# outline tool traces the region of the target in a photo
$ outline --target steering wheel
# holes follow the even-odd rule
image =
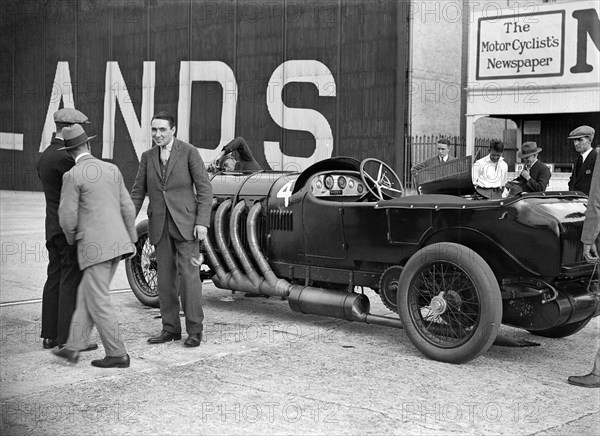
[[[370,194],[380,200],[384,200],[403,196],[404,189],[399,177],[389,165],[377,159],[371,158],[367,158],[362,161],[360,167],[360,175],[362,180]]]

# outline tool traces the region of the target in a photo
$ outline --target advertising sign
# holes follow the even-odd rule
[[[563,75],[565,43],[564,39],[565,25],[565,10],[521,15],[504,16],[499,18],[488,17],[479,19],[477,62],[477,79],[517,78],[533,77],[558,76]]]

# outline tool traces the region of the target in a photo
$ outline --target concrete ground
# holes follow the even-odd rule
[[[0,373],[1,429],[3,435],[136,434],[438,434],[596,435],[600,433],[600,390],[574,387],[565,382],[569,375],[589,373],[599,342],[600,325],[598,317],[576,335],[562,339],[537,338],[522,330],[503,328],[503,336],[538,341],[539,347],[517,348],[493,347],[486,353],[468,364],[454,365],[427,360],[412,346],[403,331],[292,312],[285,301],[274,298],[250,298],[215,288],[210,282],[203,286],[206,319],[204,340],[199,349],[185,349],[180,342],[148,346],[146,339],[160,330],[159,310],[143,307],[130,291],[122,265],[111,285],[112,299],[132,362],[129,369],[100,369],[90,366],[90,360],[103,357],[103,349],[83,354],[79,365],[67,365],[42,348],[40,333],[41,292],[47,263],[43,234],[44,200],[41,193],[0,191]],[[367,290],[374,314],[392,315],[371,291]]]

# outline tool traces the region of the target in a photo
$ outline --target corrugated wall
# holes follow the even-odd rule
[[[177,115],[178,111],[181,61],[218,61],[224,63],[234,72],[238,90],[234,136],[244,136],[260,164],[267,165],[264,141],[280,142],[283,154],[307,158],[315,150],[315,137],[307,131],[283,128],[274,121],[267,106],[269,80],[276,69],[288,60],[316,60],[328,68],[335,81],[335,96],[321,96],[312,83],[291,83],[283,88],[283,102],[287,107],[312,109],[325,118],[333,133],[333,156],[376,157],[402,169],[406,103],[404,98],[406,58],[408,45],[406,23],[402,16],[401,3],[393,0],[329,1],[251,1],[239,0],[199,1],[193,0],[33,1],[2,1],[0,40],[0,132],[23,135],[23,150],[0,149],[2,168],[0,189],[41,190],[35,168],[48,107],[61,84],[54,82],[58,62],[68,62],[75,107],[83,111],[92,121],[87,133],[99,135],[93,142],[93,155],[101,156],[106,109],[105,104],[107,62],[117,62],[137,116],[141,121],[143,62],[155,61],[154,112],[165,110]],[[189,139],[198,148],[215,149],[221,136],[221,106],[228,91],[214,82],[193,82]],[[139,161],[121,110],[117,104],[114,131],[114,162],[121,168],[128,186],[132,184]]]

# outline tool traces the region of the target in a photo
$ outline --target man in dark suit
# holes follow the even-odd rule
[[[87,116],[75,109],[69,108],[63,108],[54,113],[54,120],[57,130],[51,142],[41,155],[37,166],[38,174],[42,183],[46,203],[45,236],[49,259],[46,282],[44,286],[42,298],[42,323],[41,336],[43,340],[43,347],[48,349],[65,344],[67,340],[72,315],[75,309],[77,294],[77,289],[82,275],[77,262],[76,247],[69,245],[59,224],[58,210],[62,185],[62,176],[75,165],[73,158],[64,150],[58,150],[65,144],[62,135],[62,128],[77,124],[89,123]],[[95,349],[98,345],[88,344],[86,348]]]
[[[583,125],[570,132],[568,139],[573,140],[574,146],[579,155],[574,165],[574,168],[568,184],[570,191],[579,191],[583,192],[587,195],[589,195],[591,184],[593,171],[597,156],[597,151],[592,146],[592,141],[594,137],[595,131],[592,127]]]
[[[522,144],[521,151],[518,152],[518,156],[525,165],[519,176],[514,180],[507,182],[506,187],[509,191],[509,195],[512,196],[522,192],[544,192],[548,186],[551,175],[550,169],[545,164],[538,160],[538,155],[543,149],[537,146],[536,142],[526,142]]]
[[[199,257],[199,242],[205,238],[210,224],[212,189],[204,164],[196,147],[175,138],[176,128],[174,117],[166,112],[160,112],[153,116],[151,124],[153,142],[156,146],[142,153],[139,167],[131,193],[137,214],[142,206],[145,196],[149,196],[148,216],[149,222],[149,242],[156,246],[159,299],[163,327],[160,335],[149,338],[148,342],[154,344],[167,342],[181,339],[181,328],[179,316],[179,295],[184,313],[188,337],[184,343],[185,346],[195,347],[201,344],[204,317],[201,300],[201,284],[197,262],[191,262]]]
[[[437,151],[437,155],[427,159],[424,161],[413,166],[411,170],[413,176],[417,174],[417,172],[425,168],[431,167],[456,159],[449,154],[450,141],[445,138],[439,139],[436,145]]]
[[[218,162],[217,167],[228,170],[245,171],[260,171],[263,169],[254,158],[250,149],[247,143],[243,137],[237,137],[224,146],[221,153],[216,157],[215,162]],[[234,151],[240,159],[233,158]]]
[[[592,176],[591,186],[581,238],[583,245],[583,258],[589,262],[598,264],[600,261],[599,253],[600,255],[600,164],[597,163],[594,168]],[[600,388],[600,348],[596,354],[593,368],[590,374],[580,376],[569,376],[568,383],[579,386],[593,388]],[[600,279],[600,271],[597,271],[597,278]]]
[[[130,358],[126,351],[116,315],[110,300],[109,286],[119,261],[135,252],[135,243],[137,236],[135,225],[135,209],[118,168],[114,165],[97,159],[91,155],[89,142],[94,136],[88,138],[82,127],[77,124],[62,129],[65,145],[61,150],[68,150],[75,160],[75,164],[64,176],[58,213],[60,225],[69,244],[76,244],[78,262],[83,274],[78,290],[77,305],[72,318],[69,338],[64,348],[56,350],[53,354],[77,364],[79,353],[94,324],[102,340],[107,357],[90,362],[94,366],[104,368],[126,368],[130,366]]]

